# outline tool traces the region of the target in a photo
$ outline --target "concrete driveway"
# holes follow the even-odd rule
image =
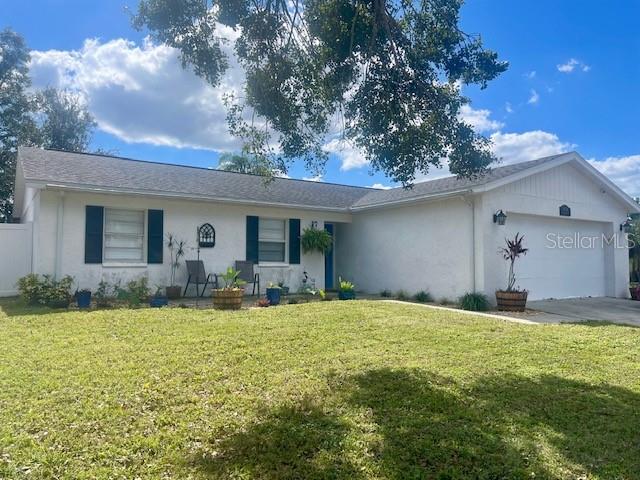
[[[532,301],[527,303],[528,308],[535,311],[520,317],[534,322],[553,323],[591,321],[601,321],[640,326],[640,301],[603,297],[593,298],[555,299]]]

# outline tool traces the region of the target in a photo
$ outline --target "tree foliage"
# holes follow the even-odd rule
[[[0,221],[8,221],[12,216],[17,151],[18,145],[27,145],[71,151],[87,151],[95,122],[84,105],[76,95],[50,88],[33,94],[28,91],[31,84],[28,71],[29,51],[22,37],[11,30],[6,29],[0,33]]]
[[[267,177],[271,177],[272,172],[269,167],[269,165],[264,163],[260,159],[250,155],[237,153],[223,153],[220,157],[218,167],[221,170],[230,171],[240,173],[258,175]]]
[[[27,90],[31,83],[28,74],[29,51],[22,37],[10,30],[6,29],[0,32],[0,221],[4,221],[11,216],[17,149],[19,144],[30,143],[35,129],[35,124],[30,114],[30,101]]]
[[[459,92],[462,84],[478,84],[481,88],[507,68],[494,52],[484,48],[479,36],[468,35],[459,29],[459,12],[463,0],[291,0],[141,0],[133,23],[139,28],[147,27],[155,39],[180,50],[184,66],[192,66],[196,74],[216,86],[230,63],[222,48],[224,40],[219,33],[220,25],[230,26],[239,32],[234,51],[245,72],[246,82],[241,94],[227,97],[230,132],[244,139],[246,151],[270,164],[270,168],[284,171],[291,160],[303,158],[309,169],[318,172],[323,168],[327,154],[322,147],[329,136],[338,134],[359,148],[370,162],[371,167],[408,186],[419,171],[424,173],[447,157],[452,172],[463,175],[480,174],[494,159],[487,139],[478,135],[460,116],[460,107],[469,101]]]
[[[94,120],[84,104],[80,100],[78,96],[70,93],[52,88],[48,88],[35,94],[35,108],[39,122],[38,135],[39,145],[46,148],[77,152],[83,152],[88,150],[92,132],[96,125]]]

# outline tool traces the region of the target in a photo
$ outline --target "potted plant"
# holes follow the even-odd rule
[[[166,287],[166,296],[170,299],[179,299],[181,295],[181,286],[176,285],[176,276],[177,270],[180,264],[180,259],[185,256],[186,242],[183,240],[179,240],[172,234],[168,234],[167,239],[167,244],[170,254],[170,285]]]
[[[156,285],[156,290],[153,296],[149,297],[149,303],[150,307],[159,308],[168,305],[168,296],[162,293],[162,287]]]
[[[356,297],[355,290],[355,286],[352,282],[344,280],[339,276],[339,283],[338,296],[339,300],[354,300]]]
[[[514,269],[514,265],[516,260],[527,253],[528,249],[523,247],[523,237],[518,232],[513,240],[505,239],[506,246],[501,248],[500,253],[509,264],[508,282],[506,290],[500,290],[496,291],[496,297],[497,305],[499,310],[514,311],[524,311],[526,306],[528,291],[515,288],[516,279]]]
[[[281,286],[270,283],[266,290],[266,297],[271,305],[277,305],[280,303],[281,295]]]
[[[640,300],[640,284],[636,283],[632,283],[629,288],[632,301],[633,300]]]
[[[278,283],[278,285],[281,291],[281,295],[283,296],[287,296],[289,293],[290,287],[285,284],[284,280],[280,280]]]
[[[304,229],[300,238],[302,248],[305,253],[316,251],[323,254],[330,251],[333,245],[331,233],[323,229],[311,228],[308,227]]]
[[[92,294],[91,290],[87,289],[82,289],[75,292],[75,297],[78,308],[89,308],[91,303],[91,298]]]
[[[241,273],[230,266],[225,273],[220,276],[225,285],[221,288],[213,289],[212,292],[213,303],[215,308],[225,310],[237,310],[241,308],[242,304],[242,297],[244,293],[243,286],[246,282],[238,278]]]

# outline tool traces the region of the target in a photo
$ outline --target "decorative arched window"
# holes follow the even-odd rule
[[[213,248],[215,245],[216,236],[215,234],[215,230],[211,224],[205,223],[198,228],[198,240],[200,248]]]
[[[571,215],[571,208],[566,205],[561,205],[559,208],[559,215],[562,216],[570,217]]]

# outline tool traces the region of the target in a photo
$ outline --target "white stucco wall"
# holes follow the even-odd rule
[[[424,289],[437,298],[455,299],[460,295],[473,289],[472,260],[472,209],[466,200],[458,197],[451,200],[424,203],[403,207],[354,213],[351,224],[337,226],[336,273],[354,282],[358,290],[370,293],[378,293],[385,289],[395,292],[402,290],[412,294]]]
[[[326,221],[341,222],[350,221],[350,216],[345,214],[304,210],[196,202],[150,197],[103,194],[95,194],[46,190],[40,194],[39,231],[35,253],[37,260],[35,267],[36,272],[73,276],[80,287],[94,289],[102,279],[113,282],[119,279],[123,281],[141,276],[148,276],[150,286],[168,284],[170,274],[168,249],[164,253],[164,265],[116,266],[84,264],[85,205],[94,205],[116,208],[141,209],[162,209],[164,213],[164,234],[173,233],[179,238],[185,239],[191,248],[187,253],[186,259],[196,259],[196,227],[208,221],[216,230],[216,246],[211,249],[201,249],[200,257],[203,261],[207,272],[222,272],[236,260],[244,260],[246,255],[246,215],[274,218],[301,218],[301,230],[316,220],[320,229]],[[306,270],[320,288],[324,287],[324,257],[317,253],[301,255],[300,265],[258,266],[262,290],[272,281],[284,280],[294,292],[299,288],[302,277],[302,272]],[[186,282],[186,268],[183,263],[178,273],[177,283],[183,286]],[[61,211],[62,241],[58,248],[58,226]]]
[[[596,291],[596,277],[603,271],[604,285],[602,292],[605,296],[627,297],[629,277],[628,249],[598,244],[594,248],[568,249],[558,252],[546,236],[551,233],[553,239],[577,235],[581,238],[613,234],[620,235],[619,226],[627,217],[628,209],[582,169],[572,164],[565,164],[558,167],[520,180],[483,194],[478,218],[482,223],[482,233],[479,248],[482,253],[484,266],[479,282],[479,288],[485,290],[491,299],[496,289],[505,288],[508,266],[498,253],[498,249],[504,244],[505,237],[513,237],[517,231],[525,235],[525,244],[530,250],[522,261],[516,262],[516,273],[519,277],[519,285],[530,290],[530,299],[555,297],[559,298],[589,295]],[[501,209],[508,215],[505,227],[493,223],[492,214]],[[559,217],[559,207],[565,203],[571,208],[571,217]],[[535,278],[541,269],[546,269],[551,286]],[[589,247],[590,242],[584,242],[583,246]]]

